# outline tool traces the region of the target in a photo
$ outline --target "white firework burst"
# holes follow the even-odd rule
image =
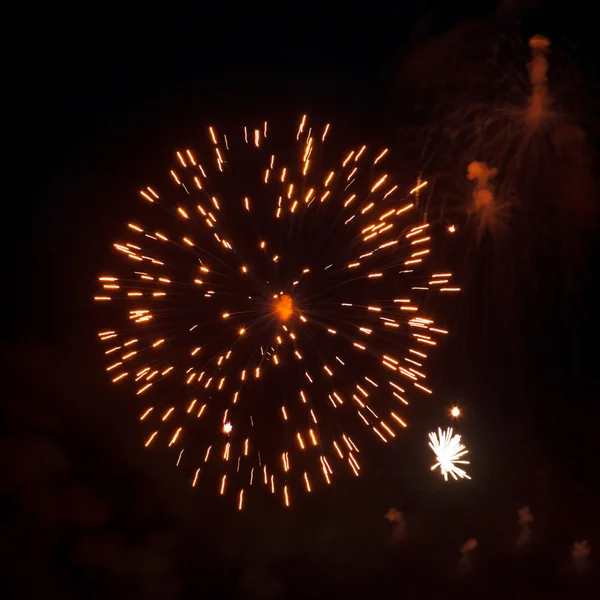
[[[467,472],[457,465],[464,464],[469,464],[469,461],[460,459],[469,452],[461,442],[461,435],[453,435],[453,428],[447,428],[444,432],[440,427],[437,432],[433,432],[429,433],[429,445],[433,451],[437,460],[430,470],[438,468],[447,482],[449,474],[456,480],[462,478],[471,479]]]

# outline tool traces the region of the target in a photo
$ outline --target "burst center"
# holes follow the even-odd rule
[[[293,301],[291,296],[287,294],[282,294],[281,296],[274,300],[273,307],[274,314],[283,322],[289,320],[293,313],[294,309]]]

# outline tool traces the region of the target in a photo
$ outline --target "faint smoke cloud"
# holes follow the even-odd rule
[[[589,557],[591,553],[591,548],[589,543],[586,539],[581,541],[577,541],[573,544],[571,552],[572,559],[575,567],[578,571],[583,571],[588,567],[589,561]]]
[[[386,513],[385,517],[392,525],[392,538],[391,542],[393,543],[397,542],[404,537],[406,530],[406,525],[404,517],[402,512],[394,508],[390,508]]]
[[[517,546],[522,547],[528,544],[531,538],[531,525],[534,521],[534,519],[529,506],[525,506],[520,508],[517,512],[518,523],[520,527],[519,534],[516,541]]]

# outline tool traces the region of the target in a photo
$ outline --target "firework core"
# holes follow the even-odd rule
[[[276,299],[275,300],[273,306],[273,311],[280,321],[284,322],[289,320],[292,315],[294,310],[292,297],[287,294],[283,294]]]

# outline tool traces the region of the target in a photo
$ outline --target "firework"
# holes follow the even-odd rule
[[[439,85],[451,92],[436,94],[431,118],[436,124],[428,141],[419,143],[425,153],[422,158],[428,169],[436,169],[431,184],[436,188],[435,203],[429,210],[449,216],[457,211],[465,213],[474,222],[479,240],[488,234],[497,238],[522,226],[529,237],[533,231],[544,237],[550,232],[564,236],[572,225],[576,231],[587,229],[596,212],[596,198],[590,147],[582,121],[584,116],[579,109],[582,82],[577,80],[577,70],[560,51],[550,64],[551,41],[542,35],[532,36],[525,45],[520,38],[491,36],[478,29],[466,33],[470,40],[463,42],[465,48],[477,47],[477,53],[466,52],[455,60],[455,69],[448,69]],[[555,222],[560,223],[561,232],[552,231]]]
[[[462,301],[455,323],[465,323],[465,329],[484,340],[495,334],[496,324],[502,322],[502,337],[512,349],[521,345],[514,340],[522,334],[521,321],[530,317],[524,313],[523,293],[546,300],[538,305],[541,310],[557,311],[551,300],[557,287],[567,287],[585,264],[588,252],[585,236],[594,232],[600,205],[590,135],[595,129],[593,106],[585,106],[599,95],[586,89],[595,79],[584,80],[580,67],[559,46],[540,36],[524,39],[518,31],[479,20],[462,24],[410,54],[399,79],[407,105],[418,107],[418,113],[409,113],[402,124],[403,158],[417,172],[423,172],[429,181],[428,194],[424,200],[429,222],[443,221],[456,228],[462,261],[454,261],[462,284],[470,291]],[[519,364],[519,356],[511,350],[511,360]]]
[[[113,382],[130,382],[142,404],[139,417],[148,432],[145,446],[163,443],[173,452],[176,464],[189,470],[192,485],[211,485],[221,494],[232,494],[241,510],[251,488],[263,487],[290,505],[294,487],[309,491],[332,482],[341,466],[357,476],[361,469],[359,441],[363,432],[386,444],[407,426],[407,407],[413,395],[431,395],[424,364],[438,337],[446,334],[423,309],[426,295],[456,292],[449,273],[424,271],[435,228],[418,218],[415,193],[426,185],[425,181],[403,191],[385,166],[388,149],[372,152],[365,146],[349,151],[333,162],[328,154],[329,124],[317,132],[304,116],[287,143],[279,143],[266,124],[228,136],[209,128],[207,150],[202,154],[187,148],[176,152],[168,189],[154,184],[141,190],[141,215],[127,225],[127,236],[113,246],[128,268],[98,277],[101,290],[94,300],[106,304],[115,325],[99,333],[109,364],[107,370]]]
[[[456,419],[460,417],[462,413],[461,409],[457,406],[452,406],[449,412],[451,417]]]
[[[443,431],[439,427],[437,434],[434,432],[429,433],[429,445],[435,454],[437,461],[431,468],[431,470],[439,468],[445,480],[448,481],[448,474],[452,476],[455,480],[461,478],[466,478],[470,479],[469,475],[461,468],[456,465],[470,463],[460,459],[469,452],[461,442],[461,436],[453,434],[452,427]]]

